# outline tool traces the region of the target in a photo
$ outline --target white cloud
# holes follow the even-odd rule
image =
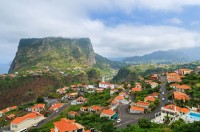
[[[18,1],[0,0],[0,19],[1,17],[0,26],[0,62],[7,62],[12,60],[17,49],[17,46],[20,38],[35,37],[57,36],[70,37],[90,37],[96,52],[107,57],[129,56],[147,53],[157,50],[165,50],[183,47],[192,47],[198,45],[200,38],[199,33],[190,31],[184,29],[171,26],[150,26],[127,24],[129,25],[120,24],[113,27],[109,27],[99,20],[92,20],[89,15],[92,12],[114,12],[116,9],[129,14],[133,12],[135,8],[141,8],[157,10],[172,10],[172,8],[180,9],[188,5],[199,5],[200,2],[193,0],[176,0],[176,2],[173,0],[154,0],[105,0],[107,1],[99,0],[80,0],[82,1],[75,0],[71,1],[67,0],[34,0],[30,1],[24,0]],[[177,18],[174,23],[180,23]]]
[[[181,20],[182,19],[176,18],[171,18],[166,21],[172,24],[176,24],[179,25],[183,23]]]

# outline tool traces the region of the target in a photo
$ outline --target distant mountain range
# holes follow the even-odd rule
[[[135,56],[126,58],[123,60],[121,61],[130,64],[139,64],[156,63],[168,63],[166,64],[185,62],[197,61],[200,60],[200,47],[195,47],[193,48],[184,48],[175,50],[163,51],[158,51],[148,54],[141,56]]]

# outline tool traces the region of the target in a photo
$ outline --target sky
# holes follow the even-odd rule
[[[16,53],[18,44],[20,39],[23,38],[61,37],[74,38],[89,37],[93,45],[95,52],[105,57],[111,58],[135,56],[136,55],[142,55],[159,50],[166,50],[191,47],[200,46],[200,0],[27,0],[0,0],[0,64],[9,64],[13,59]]]

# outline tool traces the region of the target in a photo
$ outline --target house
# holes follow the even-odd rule
[[[31,108],[32,110],[30,111],[35,112],[40,112],[45,109],[45,104],[36,104]]]
[[[114,89],[115,87],[115,85],[107,82],[99,82],[99,88],[109,88]]]
[[[140,88],[134,87],[136,88],[132,88],[133,93],[134,92],[138,92],[142,91],[142,88]]]
[[[65,98],[72,99],[76,99],[74,98],[78,97],[78,93],[76,92],[72,93],[67,93],[65,96]]]
[[[161,116],[163,120],[164,118],[164,117],[168,115],[170,117],[177,117],[181,115],[182,114],[186,114],[190,111],[189,110],[188,108],[182,108],[177,106],[173,104],[168,104],[170,105],[167,105],[163,107],[161,107]]]
[[[142,90],[142,86],[141,83],[137,82],[135,84],[135,88],[141,88]]]
[[[57,93],[62,94],[66,93],[66,90],[62,88],[60,88],[56,90]]]
[[[82,112],[87,112],[88,111],[88,107],[81,107],[80,110]]]
[[[149,102],[139,101],[135,103],[134,102],[132,106],[134,106],[141,107],[145,109],[149,109],[150,103]]]
[[[62,103],[56,103],[52,105],[49,109],[51,111],[55,111],[62,107],[64,104]]]
[[[149,85],[150,83],[151,88],[155,88],[158,87],[158,83],[154,82],[150,82]]]
[[[175,73],[166,73],[167,77],[167,79],[168,83],[175,82],[181,82],[182,80],[181,81],[181,76],[179,74]]]
[[[158,98],[158,93],[156,92],[153,92],[153,93],[149,95],[155,97],[153,98]]]
[[[9,113],[9,109],[6,108],[6,109],[1,110],[0,113],[0,117],[4,116],[8,111]]]
[[[15,110],[19,107],[15,106],[10,106],[12,107],[8,107],[9,111]]]
[[[187,74],[191,74],[192,70],[188,69],[183,69],[185,68],[181,69],[178,69],[177,72],[178,74],[183,76]]]
[[[121,92],[120,91],[119,96],[123,96],[124,98],[128,98],[129,97],[128,94],[124,93],[126,92]]]
[[[10,120],[15,118],[17,116],[15,114],[11,114],[7,116],[6,115],[6,119]]]
[[[75,118],[75,117],[78,113],[74,111],[70,111],[69,113],[68,111],[68,117]]]
[[[97,93],[99,93],[103,92],[104,89],[102,88],[97,88],[96,91],[97,89]]]
[[[88,107],[88,111],[93,112],[99,112],[102,108],[99,106],[93,105],[95,106]]]
[[[108,119],[115,119],[119,116],[115,113],[117,112],[112,111],[114,110],[109,109],[105,109],[101,112],[100,117],[108,117]]]
[[[64,118],[63,117],[60,121],[52,123],[54,124],[54,128],[51,129],[51,132],[85,132],[85,127],[78,123],[77,124],[75,120],[71,120]]]
[[[81,96],[80,97],[76,99],[76,104],[82,104],[87,102],[87,99]]]
[[[148,96],[144,98],[144,101],[147,102],[154,102],[155,100],[156,99],[152,96]]]
[[[175,89],[179,84],[175,83],[174,84],[170,84],[170,87]]]
[[[114,100],[119,103],[126,104],[130,103],[122,96],[119,95],[115,97]]]
[[[145,80],[146,85],[147,84],[151,84],[149,83],[152,82],[152,80]]]
[[[155,75],[150,76],[150,79],[157,80],[158,78],[158,74],[153,74]]]
[[[71,88],[75,88],[77,86],[75,84],[71,84],[70,86]]]
[[[141,107],[133,106],[131,106],[130,109],[130,113],[144,113],[144,111],[145,109]]]
[[[177,85],[175,88],[176,91],[181,92],[185,92],[185,91],[190,89],[192,88],[188,85]]]
[[[12,122],[11,120],[10,126],[10,130],[14,132],[17,132],[23,129],[31,127],[34,125],[38,124],[39,122],[45,119],[44,115],[41,114],[36,112],[31,112],[33,113],[29,113],[21,117],[19,117],[15,118]]]
[[[174,99],[179,100],[183,100],[184,102],[188,100],[190,100],[190,98],[187,94],[180,92],[174,92]]]
[[[111,89],[110,91],[110,95],[112,95],[117,92],[119,91],[116,89]]]
[[[120,103],[118,101],[114,100],[111,102],[111,109],[114,110]]]

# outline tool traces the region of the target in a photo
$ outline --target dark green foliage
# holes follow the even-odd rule
[[[139,127],[142,128],[151,128],[152,126],[152,124],[150,120],[145,118],[141,119],[138,121],[138,123]]]
[[[199,132],[200,130],[200,121],[192,123],[188,123],[188,124],[178,122],[177,124],[179,125],[175,125],[177,126],[173,128],[174,132]]]
[[[38,103],[44,103],[44,98],[41,96],[39,96],[36,101]]]

